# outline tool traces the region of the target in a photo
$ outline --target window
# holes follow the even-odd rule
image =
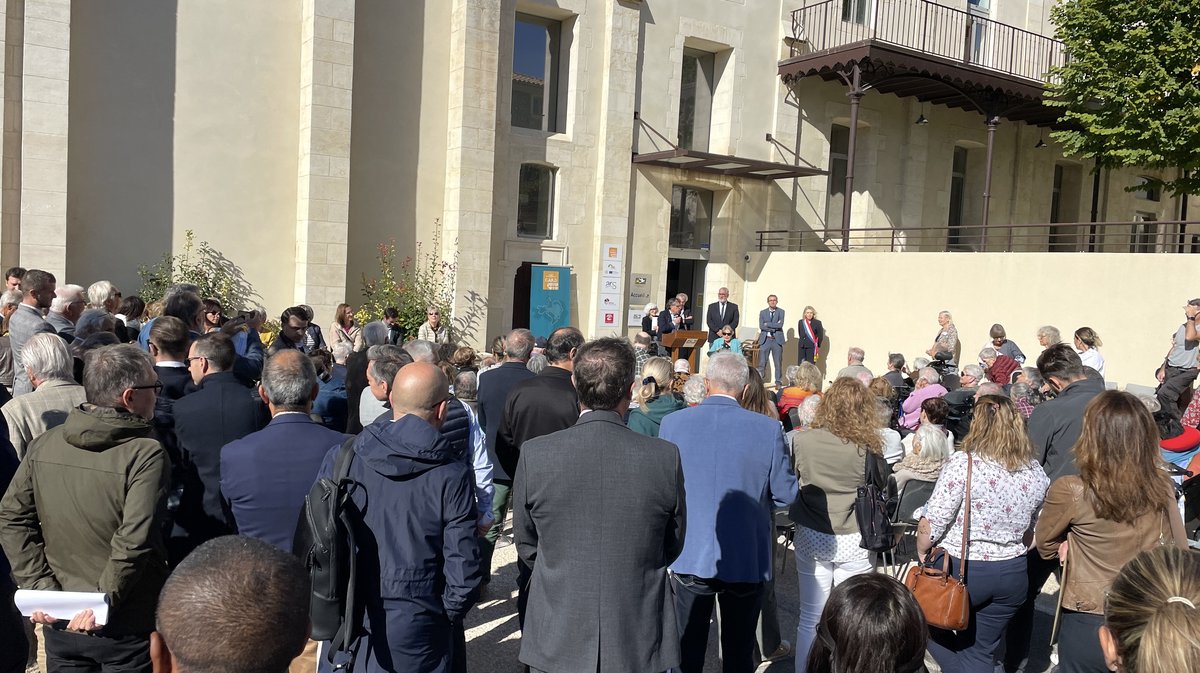
[[[1159,227],[1156,214],[1145,212],[1137,212],[1134,219],[1137,224],[1133,225],[1129,253],[1150,253],[1158,251]]]
[[[513,126],[553,132],[560,131],[558,96],[560,64],[560,46],[561,24],[555,21],[518,13],[516,17],[513,54],[513,77],[512,81],[511,122]]]
[[[680,148],[702,151],[708,151],[709,142],[713,93],[715,86],[715,59],[714,54],[685,49],[683,57],[678,127],[678,144]]]
[[[1161,185],[1156,183],[1153,178],[1146,176],[1138,176],[1136,183],[1137,186],[1133,193],[1139,199],[1157,202],[1161,200]]]
[[[962,230],[963,226],[968,150],[962,147],[955,147],[953,152],[949,210],[948,215],[948,246],[962,245],[965,241]]]
[[[873,0],[842,0],[842,21],[851,22],[862,25],[866,24],[869,14],[868,10]]]
[[[1055,224],[1062,222],[1062,207],[1064,168],[1061,164],[1056,164],[1054,168],[1050,217],[1049,222]],[[1076,250],[1074,231],[1073,227],[1069,232],[1066,228],[1058,228],[1052,227],[1049,239],[1049,252],[1064,252]]]
[[[845,196],[845,183],[848,167],[849,127],[835,124],[831,126],[830,141],[828,196],[826,212],[826,236],[835,231],[840,231],[840,226]]]
[[[535,164],[523,164],[520,169],[517,217],[517,236],[544,238],[550,238],[552,234],[554,171],[551,167]]]
[[[713,193],[708,190],[676,185],[672,189],[672,201],[669,236],[669,246],[674,248],[708,250],[711,233],[711,216],[713,205]]]

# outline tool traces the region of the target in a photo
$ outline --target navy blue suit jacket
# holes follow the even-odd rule
[[[221,492],[232,513],[238,533],[264,541],[287,551],[291,550],[297,522],[305,497],[316,480],[325,457],[331,448],[342,443],[350,436],[321,426],[305,414],[277,414],[265,428],[226,445],[221,451]]]
[[[488,454],[493,466],[493,481],[511,481],[513,476],[506,472],[496,456],[497,434],[503,421],[505,404],[509,394],[516,385],[535,376],[524,363],[514,362],[505,362],[498,367],[483,373],[479,377],[477,401],[478,401],[478,420],[485,433],[485,440]]]

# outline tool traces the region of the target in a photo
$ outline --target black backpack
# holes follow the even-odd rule
[[[311,583],[310,614],[313,641],[332,641],[326,657],[332,664],[335,653],[349,651],[356,628],[355,582],[356,566],[354,524],[359,518],[359,511],[350,496],[359,484],[348,477],[354,454],[352,447],[354,438],[349,438],[338,448],[332,476],[321,479],[312,486],[306,498],[295,533],[293,550],[309,571]]]
[[[895,507],[895,501],[889,502],[884,491],[875,485],[869,474],[872,460],[877,458],[872,453],[868,452],[864,462],[864,483],[858,487],[854,507],[856,520],[861,534],[860,548],[879,553],[891,551],[895,546],[896,542],[891,520],[891,513]]]

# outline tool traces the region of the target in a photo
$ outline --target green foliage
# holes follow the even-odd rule
[[[1064,107],[1063,120],[1070,128],[1052,134],[1064,147],[1066,154],[1097,158],[1104,167],[1142,166],[1161,169],[1181,168],[1193,174],[1178,178],[1172,170],[1160,183],[1166,191],[1192,193],[1200,192],[1200,178],[1194,174],[1200,165],[1200,15],[1195,0],[1161,0],[1157,2],[1130,2],[1126,0],[1065,0],[1055,5],[1051,15],[1069,55],[1068,63],[1055,71],[1047,104]]]
[[[368,278],[364,273],[362,281],[363,302],[356,312],[355,318],[359,325],[382,319],[384,310],[392,306],[399,311],[398,321],[409,339],[416,338],[419,327],[425,322],[427,309],[435,306],[439,311],[442,323],[450,328],[452,343],[456,338],[457,330],[450,320],[457,265],[457,253],[453,261],[445,261],[440,256],[440,229],[439,225],[427,251],[419,241],[415,255],[407,257],[397,266],[395,240],[379,244],[377,256],[379,275],[375,278]]]
[[[184,248],[178,256],[167,252],[160,262],[150,267],[143,265],[139,267],[138,274],[143,283],[139,296],[148,304],[162,299],[168,287],[177,283],[190,283],[199,287],[199,293],[202,298],[217,298],[227,314],[250,308],[254,299],[260,298],[246,279],[243,270],[204,240],[196,244],[194,232],[187,229]]]

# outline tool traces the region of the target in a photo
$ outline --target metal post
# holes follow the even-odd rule
[[[986,251],[989,220],[990,200],[991,196],[990,191],[992,176],[993,153],[995,133],[1000,121],[998,116],[992,115],[987,119],[987,145],[985,179],[983,195],[982,234],[982,239],[981,243],[982,251]]]
[[[857,124],[861,99],[864,94],[862,87],[860,66],[856,63],[852,66],[851,81],[851,88],[847,95],[850,100],[850,111],[848,140],[847,163],[843,203],[842,222],[842,252],[849,251],[849,242],[856,148]]]
[[[1101,177],[1100,157],[1098,155],[1094,171],[1091,205],[1088,247],[1088,252],[1094,252],[1096,244],[1097,225],[1099,206],[1099,196]]]

